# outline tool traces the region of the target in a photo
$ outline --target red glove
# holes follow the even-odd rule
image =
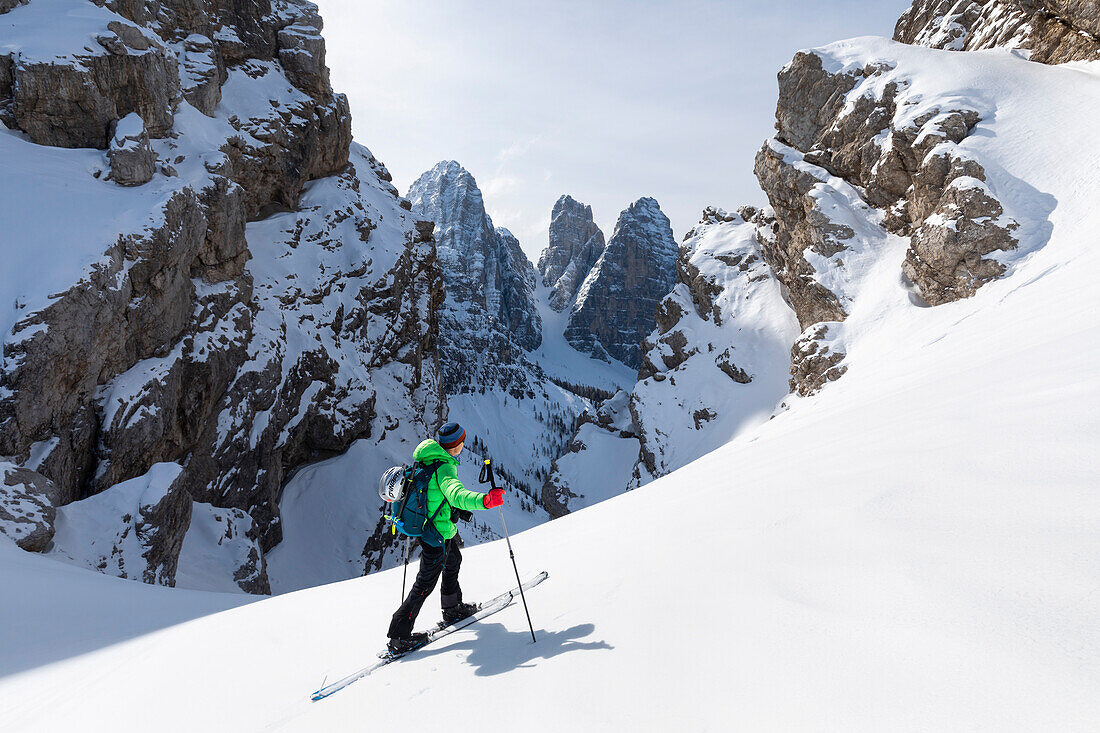
[[[494,508],[502,505],[504,500],[504,493],[502,489],[498,488],[493,488],[483,497],[483,504],[486,509]]]

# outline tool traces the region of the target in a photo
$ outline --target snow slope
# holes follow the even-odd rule
[[[156,720],[158,729],[359,730],[400,704],[404,728],[436,727],[446,710],[463,726],[480,730],[975,730],[1094,731],[1100,724],[1100,493],[1100,370],[1098,285],[1100,213],[1091,203],[1100,187],[1100,66],[1041,67],[1000,51],[963,55],[861,39],[831,49],[892,60],[996,101],[996,117],[987,123],[984,155],[1054,200],[1049,241],[1015,262],[1010,276],[985,286],[972,298],[932,308],[915,305],[899,278],[868,275],[861,310],[847,321],[848,371],[843,378],[726,446],[655,482],[512,538],[522,575],[546,568],[551,578],[528,597],[539,642],[531,645],[519,605],[315,704],[308,701],[311,690],[372,661],[399,593],[401,569],[267,599],[125,640],[128,619],[93,613],[57,629],[44,625],[65,591],[65,609],[113,599],[118,581],[0,547],[7,594],[0,608],[5,670],[23,669],[0,679],[0,715],[7,730],[137,730]],[[509,584],[511,568],[503,542],[466,550],[462,581],[468,598],[491,596]],[[126,587],[128,615],[150,617],[169,592],[179,618],[201,615],[237,599],[130,584]],[[71,645],[73,657],[44,666],[38,648]],[[882,272],[896,272],[904,253],[900,246],[883,251]],[[104,647],[92,652],[88,625],[105,627]],[[670,512],[683,517],[676,536],[667,531]],[[421,625],[439,618],[431,601]]]
[[[569,316],[569,310],[557,312],[550,305],[551,288],[540,283],[536,286],[535,301],[543,326],[541,346],[531,353],[531,358],[553,377],[576,384],[591,385],[610,391],[632,386],[636,378],[636,371],[616,360],[606,362],[595,359],[573,348],[565,338],[564,333]]]

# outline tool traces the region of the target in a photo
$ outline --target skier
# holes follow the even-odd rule
[[[465,432],[458,423],[450,422],[441,428],[435,440],[428,439],[419,444],[413,455],[414,461],[426,464],[441,462],[429,482],[427,492],[428,511],[435,514],[434,525],[444,540],[444,547],[435,547],[420,541],[421,555],[419,571],[408,595],[392,617],[388,632],[390,653],[401,653],[422,645],[429,639],[427,633],[413,633],[414,622],[423,604],[442,574],[441,600],[444,624],[452,624],[473,614],[478,608],[473,604],[463,603],[458,577],[462,558],[454,518],[460,513],[497,507],[503,504],[504,491],[495,487],[486,495],[466,489],[457,477],[458,456],[464,448]],[[451,511],[436,511],[444,501],[451,507]]]

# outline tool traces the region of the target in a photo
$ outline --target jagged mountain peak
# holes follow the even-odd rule
[[[424,172],[413,185],[410,191],[418,188],[418,184],[423,178],[428,180],[446,178],[460,179],[464,180],[468,179],[476,188],[476,182],[472,174],[463,166],[458,162],[454,160],[442,160],[437,163],[430,169]]]
[[[605,248],[604,234],[594,222],[591,206],[580,202],[567,194],[563,194],[556,202],[552,211],[548,246],[540,256],[538,270],[545,286],[551,287],[550,306],[561,312],[572,305],[578,289]]]
[[[635,240],[620,239],[619,243],[628,243],[663,248],[667,250],[671,241],[672,257],[676,256],[676,247],[674,241],[671,237],[671,222],[661,209],[657,200],[651,197],[641,197],[621,212],[612,236],[613,241],[620,232],[629,227],[644,227],[652,230],[661,236]],[[663,236],[667,231],[669,237]]]
[[[557,216],[561,212],[572,210],[581,210],[591,214],[591,206],[581,202],[569,194],[562,194],[557,200],[553,208],[553,216]]]
[[[484,208],[483,196],[473,175],[455,160],[443,160],[419,176],[409,189],[407,196],[415,209],[438,209],[462,207],[471,209],[468,218],[472,220],[482,218],[485,229],[492,230],[492,222]],[[434,202],[430,199],[434,197],[446,197]],[[441,243],[446,246],[453,242],[448,240]],[[465,239],[458,242],[468,242],[473,240]]]

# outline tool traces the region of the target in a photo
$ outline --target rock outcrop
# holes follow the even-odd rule
[[[55,534],[56,505],[59,499],[57,488],[49,479],[33,471],[5,462],[0,462],[0,534],[5,535],[22,549],[33,552],[44,552]]]
[[[107,154],[110,168],[109,178],[120,185],[129,186],[141,185],[151,180],[155,172],[156,156],[149,143],[149,137],[144,127],[144,123],[137,113],[131,113],[117,123]]]
[[[894,38],[901,42],[957,51],[968,51],[993,48],[1017,48],[1029,50],[1032,61],[1052,64],[1100,58],[1100,6],[1093,0],[915,0],[900,18],[895,29]]]
[[[553,206],[549,231],[549,244],[540,257],[537,268],[541,275],[543,284],[551,288],[550,304],[553,309],[560,311],[570,308],[573,304],[580,286],[605,249],[604,234],[594,222],[591,206],[579,202],[568,195],[562,195]]]
[[[25,132],[36,143],[53,146],[106,148],[113,123],[131,113],[139,114],[152,137],[163,137],[172,129],[174,112],[181,95],[176,56],[158,34],[106,9],[98,9],[86,0],[64,0],[60,3],[33,3],[12,9],[4,17],[12,38],[33,41],[5,55],[8,83],[0,82],[0,98],[8,97],[9,125]],[[89,43],[73,48],[74,31],[86,33]]]
[[[235,523],[258,553],[236,585],[253,593],[268,588],[262,555],[281,540],[279,497],[286,475],[299,465],[341,452],[356,438],[409,440],[432,429],[444,415],[436,358],[438,309],[444,292],[430,224],[416,220],[371,152],[351,143],[347,100],[330,89],[316,6],[299,0],[208,3],[62,0],[9,7],[0,70],[0,120],[28,136],[0,135],[0,157],[17,164],[18,174],[0,194],[20,203],[4,223],[22,251],[54,253],[45,271],[30,257],[12,261],[27,272],[4,281],[0,375],[0,454],[54,482],[59,512],[77,501],[98,499],[168,461],[183,467],[163,501],[141,503],[139,532],[158,559],[140,572],[125,568],[126,576],[170,585],[192,500],[249,516]],[[83,220],[71,226],[35,218],[61,205]],[[44,146],[100,148],[108,152],[50,149]],[[98,38],[94,46],[64,44]]]
[[[784,285],[804,331],[792,353],[792,389],[805,395],[843,373],[843,339],[836,327],[818,328],[817,324],[843,322],[861,286],[866,264],[875,260],[895,235],[911,238],[903,269],[926,303],[936,305],[968,296],[1006,271],[1006,257],[1017,249],[1017,222],[1005,206],[967,140],[983,118],[983,112],[957,96],[922,96],[902,67],[873,59],[861,64],[824,62],[819,52],[801,52],[780,72],[776,138],[766,143],[756,157],[756,174],[776,214],[775,237],[764,246],[764,256]]]
[[[641,364],[641,343],[655,326],[654,312],[658,301],[670,291],[675,280],[678,251],[668,219],[660,209],[656,200],[644,196],[622,212],[606,247],[580,286],[565,331],[565,339],[578,350],[602,360],[615,359],[635,369]]]

